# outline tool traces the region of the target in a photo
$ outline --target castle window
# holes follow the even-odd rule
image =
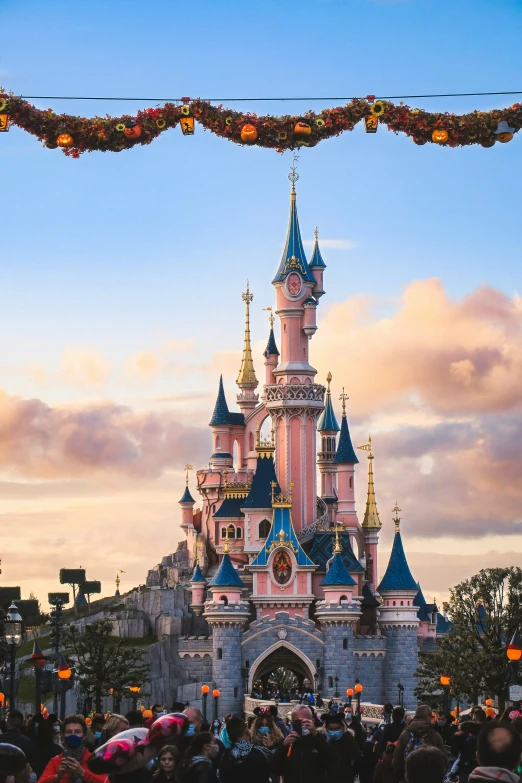
[[[221,538],[224,539],[227,537],[227,530],[226,528],[222,528],[221,533]]]
[[[319,670],[321,665],[321,663],[320,659],[316,659],[316,666],[317,670]]]
[[[237,527],[236,530],[236,537],[237,539],[241,539],[242,537],[242,529],[239,527]]]
[[[220,436],[218,435],[216,435],[215,446],[216,450],[220,450],[221,448],[221,443]]]
[[[350,489],[353,489],[353,477],[350,477],[350,481],[349,483]]]
[[[271,524],[268,519],[263,519],[259,524],[259,539],[267,539],[270,531]]]
[[[224,603],[223,604],[226,606],[228,606],[228,598],[224,595],[220,597],[219,601]]]
[[[404,606],[404,602],[402,600],[400,603],[401,606]]]
[[[237,698],[238,696],[238,687],[236,687],[238,686],[234,687],[234,698]]]
[[[347,638],[343,638],[342,642],[343,650],[347,650],[348,648],[348,640]]]
[[[236,535],[236,531],[234,525],[230,524],[228,527],[228,538],[231,539],[235,539]]]
[[[216,653],[217,659],[220,660],[222,659],[222,648],[217,648]]]
[[[286,324],[285,322],[283,329],[283,330],[285,333],[287,329]]]
[[[252,432],[250,432],[249,435],[249,450],[252,451],[254,450],[254,436]]]
[[[328,678],[328,686],[329,688],[333,688],[333,679],[330,675]]]
[[[340,602],[345,601],[347,601],[348,600],[346,595],[342,595],[339,600]]]
[[[393,606],[396,606],[396,601],[393,601]]]

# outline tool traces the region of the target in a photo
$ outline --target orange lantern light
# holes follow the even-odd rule
[[[130,692],[135,694],[140,693],[141,688],[137,685],[132,685],[128,688]]]
[[[88,716],[85,720],[86,725],[90,726],[92,723],[92,719],[89,717]]]
[[[194,117],[190,116],[183,116],[180,120],[180,124],[183,135],[194,135],[195,127],[195,122]]]
[[[488,707],[485,711],[486,715],[489,717],[491,717],[495,715],[496,714],[494,709],[492,707]]]
[[[214,689],[212,692],[212,696],[215,698],[219,698],[220,694],[220,693],[219,689]]]
[[[145,709],[143,712],[143,717],[149,719],[147,718],[152,718],[153,716],[152,710],[148,709]]]
[[[241,137],[242,141],[251,142],[255,141],[258,135],[256,126],[250,123],[246,123],[241,129]]]
[[[349,697],[353,697],[354,694],[354,690],[352,688],[348,688],[346,691],[347,696]]]
[[[363,686],[359,683],[358,682],[355,686],[355,689],[354,689],[356,693],[361,693],[363,690]]]
[[[507,656],[510,661],[514,662],[519,661],[522,657],[522,646],[519,632],[517,630],[513,636],[508,646],[507,651]]]
[[[57,675],[58,673],[58,678],[62,680],[66,680],[70,679],[72,673],[70,667],[68,666],[65,668],[58,668]]]
[[[74,141],[72,136],[68,133],[60,133],[57,138],[56,142],[58,146],[63,147],[69,147],[73,145]]]
[[[440,684],[444,687],[449,687],[451,683],[451,678],[447,675],[442,675],[440,678]]]
[[[448,141],[449,135],[447,130],[440,128],[442,129],[434,129],[432,133],[432,141],[436,143],[443,144]]]
[[[207,685],[203,685],[201,688],[201,693],[205,695],[207,695],[210,691],[210,687]]]
[[[487,707],[491,707],[493,704],[493,700],[489,698],[487,699],[486,699],[485,703]]]

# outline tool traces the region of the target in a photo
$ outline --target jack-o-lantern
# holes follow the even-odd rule
[[[508,126],[508,122],[504,120],[499,122],[495,131],[496,140],[502,143],[508,142],[513,139],[514,128]]]
[[[129,122],[126,126],[124,131],[124,135],[129,138],[137,138],[141,136],[142,130],[141,126],[134,122]]]
[[[74,141],[72,136],[68,133],[64,133],[59,134],[56,141],[58,146],[63,147],[69,147],[73,145]]]
[[[443,144],[448,141],[449,135],[447,130],[441,128],[433,129],[432,136],[432,141],[436,143]]]
[[[306,120],[302,118],[299,118],[294,128],[294,133],[297,135],[311,135],[311,130],[310,123]]]
[[[250,142],[254,142],[258,135],[257,129],[255,125],[251,124],[245,124],[241,129],[241,137],[242,141]]]

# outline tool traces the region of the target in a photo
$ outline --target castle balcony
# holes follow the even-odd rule
[[[324,402],[325,386],[318,384],[271,384],[265,386],[264,391],[265,404],[267,409],[294,408],[297,406],[303,406],[320,409],[321,411],[324,407]]]

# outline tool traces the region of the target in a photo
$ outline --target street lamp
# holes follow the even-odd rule
[[[405,688],[400,681],[397,685],[398,693],[398,704],[399,706],[403,706],[404,696],[404,692]]]
[[[348,704],[350,708],[352,705],[352,700],[354,695],[354,691],[351,687],[346,690],[346,694],[348,698]]]
[[[361,685],[357,679],[356,682],[355,687],[354,689],[356,694],[357,700],[357,713],[359,717],[361,713],[361,694],[363,690],[363,688],[362,683]]]
[[[214,721],[218,719],[218,701],[220,694],[220,693],[219,689],[215,689],[211,692],[214,700],[213,707],[213,719]]]
[[[20,645],[22,637],[22,618],[18,612],[16,605],[13,602],[9,608],[4,625],[4,630],[5,640],[10,649],[10,684],[9,707],[11,711],[15,709],[15,698],[16,694],[15,683],[16,657],[16,648]]]
[[[33,652],[31,656],[31,663],[35,670],[35,707],[37,714],[40,710],[40,706],[42,702],[41,689],[42,691],[42,670],[45,665],[45,657],[37,641],[35,639],[33,646]]]
[[[206,724],[207,718],[207,702],[208,694],[210,690],[209,686],[205,684],[201,686],[202,700],[202,709],[203,719]]]
[[[443,687],[443,711],[446,716],[449,711],[449,701],[451,678],[447,675],[442,674],[440,678],[440,683]]]
[[[518,629],[514,634],[507,648],[507,655],[508,659],[512,662],[518,662],[522,657],[522,643]]]

